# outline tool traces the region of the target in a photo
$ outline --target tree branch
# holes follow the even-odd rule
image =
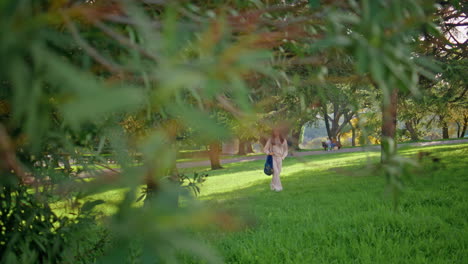
[[[157,57],[153,55],[146,50],[140,46],[132,42],[127,38],[121,34],[115,31],[101,22],[98,21],[93,24],[100,29],[106,34],[116,40],[121,44],[134,49],[138,51],[145,56],[155,61],[157,61]]]
[[[116,73],[121,73],[125,70],[122,67],[111,61],[110,61],[103,56],[94,48],[85,41],[80,35],[76,27],[72,21],[70,20],[66,14],[62,14],[63,17],[66,25],[75,40],[79,46],[81,46],[95,61],[99,63],[105,67],[110,71]]]
[[[109,21],[121,24],[133,25],[137,25],[137,22],[128,17],[111,14],[112,15],[109,15],[105,16],[105,19]],[[158,29],[162,28],[162,24],[158,21],[151,21],[150,26],[153,28]]]
[[[354,111],[352,111],[350,112],[346,114],[345,113],[345,118],[343,123],[339,126],[337,132],[341,132],[341,131],[344,127],[345,125],[349,123],[351,124],[350,120],[351,120],[354,114]],[[352,124],[351,127],[353,127]]]
[[[465,95],[468,91],[468,87],[465,87],[462,93],[457,97],[451,100],[449,100],[449,103],[453,103],[458,101],[466,97],[465,96]]]
[[[243,116],[244,114],[232,104],[226,96],[222,95],[218,95],[216,98],[221,107],[222,108],[231,113],[235,116],[239,118]]]

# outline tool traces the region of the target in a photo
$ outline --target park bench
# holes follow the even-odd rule
[[[337,143],[333,143],[336,145],[332,148],[334,149],[335,147],[339,148],[337,149],[340,150],[342,146],[343,145],[339,142],[335,142]],[[324,149],[326,151],[328,147],[326,143],[327,142],[321,142],[322,144],[322,146]]]

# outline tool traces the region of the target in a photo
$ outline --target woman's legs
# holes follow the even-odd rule
[[[280,191],[283,189],[280,178],[280,175],[282,167],[282,158],[273,156],[273,168],[274,170],[272,180],[270,185],[271,189],[272,190],[276,191]]]

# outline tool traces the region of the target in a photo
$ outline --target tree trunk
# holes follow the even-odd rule
[[[331,138],[336,140],[339,138],[337,138],[340,131],[339,127],[339,116],[335,116],[335,119],[332,120],[332,126],[330,136],[331,134]]]
[[[326,113],[326,109],[323,109],[322,111],[324,115],[325,123],[327,131],[327,134],[330,139],[339,140],[338,138],[341,134],[342,129],[348,124],[354,115],[354,112],[349,110],[345,108],[340,108],[340,106],[336,104],[334,104],[334,109],[333,118],[329,117],[327,111]],[[340,125],[340,120],[343,116],[344,120],[343,121]],[[330,120],[331,122],[331,127],[330,124]]]
[[[209,156],[212,170],[221,169],[222,167],[220,162],[220,158],[221,146],[220,142],[214,142],[209,145],[210,148],[209,152]]]
[[[300,146],[299,148],[302,126],[298,129],[294,130],[293,131],[291,134],[292,138],[291,141],[292,145],[291,147],[295,150],[300,150]]]
[[[464,138],[464,137],[466,133],[467,128],[467,124],[465,124],[462,129],[461,134],[460,132],[460,137],[458,138]]]
[[[155,178],[154,174],[154,170],[148,170],[148,171],[145,178],[146,188],[146,196],[144,201],[144,205],[147,205],[155,196],[159,190],[159,185]]]
[[[331,133],[329,121],[329,117],[326,109],[324,105],[322,112],[324,116],[324,120],[327,133],[328,137],[331,138]]]
[[[406,121],[405,124],[407,130],[409,131],[411,140],[415,141],[419,140],[419,137],[415,128],[414,127],[412,122],[410,121]]]
[[[442,138],[445,139],[449,139],[449,133],[448,126],[447,122],[443,121],[442,124]]]
[[[353,147],[356,146],[356,130],[355,128],[349,120],[350,127],[351,125],[351,130],[352,134],[351,143]]]
[[[246,141],[245,146],[246,144],[245,148],[246,146],[246,153],[249,154],[247,153],[252,153],[254,152],[252,146],[252,142],[250,141]]]
[[[466,132],[468,127],[468,117],[466,118],[464,118],[464,122],[462,130],[460,136],[460,138],[464,138]]]
[[[390,97],[388,101],[383,103],[382,114],[382,128],[381,151],[381,162],[386,162],[392,155],[396,153],[396,144],[395,137],[396,133],[397,115],[398,91],[396,88],[391,91]]]
[[[456,120],[457,128],[457,135],[456,136],[457,138],[461,138],[460,134],[461,136],[461,124],[457,121]]]
[[[236,154],[241,155],[246,155],[246,141],[241,139],[239,139],[238,149],[238,153]]]

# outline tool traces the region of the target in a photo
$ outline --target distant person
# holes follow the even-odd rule
[[[272,180],[270,186],[271,190],[279,192],[283,190],[280,178],[280,174],[282,169],[282,162],[288,154],[288,145],[287,140],[285,140],[278,129],[274,129],[271,136],[266,143],[264,148],[264,152],[268,155],[272,155],[273,159],[273,175]]]
[[[338,145],[336,138],[333,138],[331,142],[331,149],[334,150]]]
[[[327,151],[328,150],[328,146],[326,142],[324,141],[321,142],[323,149],[324,147],[324,151]]]
[[[340,150],[342,146],[340,142],[341,141],[336,140],[336,138],[333,138],[331,145],[332,143],[332,149],[336,148],[335,147],[339,150]]]
[[[327,137],[327,139],[325,143],[326,143],[327,147],[327,151],[331,151],[332,149],[332,142],[330,138],[331,137]]]

